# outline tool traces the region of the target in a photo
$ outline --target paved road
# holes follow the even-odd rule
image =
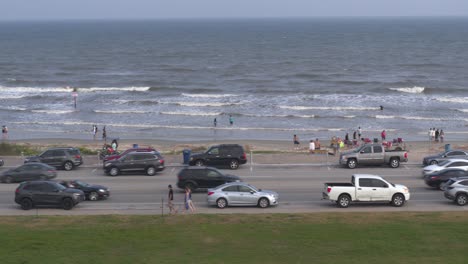
[[[242,208],[229,208],[221,210],[213,207],[208,207],[206,203],[206,191],[194,192],[193,197],[198,213],[268,213],[279,212],[283,213],[302,212],[319,212],[386,211],[468,211],[468,207],[461,207],[455,205],[443,197],[443,192],[427,187],[421,179],[421,166],[403,166],[397,169],[393,169],[385,167],[349,169],[337,167],[317,166],[282,166],[244,166],[236,171],[222,170],[226,173],[239,175],[243,180],[263,189],[269,189],[277,191],[280,196],[280,206],[264,209],[254,207]],[[113,177],[106,176],[100,167],[89,165],[70,172],[60,171],[57,179],[79,179],[90,183],[104,185],[111,188],[111,197],[106,200],[94,202],[85,201],[70,211],[42,208],[37,210],[23,211],[14,202],[14,190],[18,184],[0,184],[0,215],[69,215],[92,214],[161,214],[162,200],[166,198],[168,184],[175,186],[177,173],[180,167],[168,167],[165,171],[154,176],[128,175]],[[376,174],[384,177],[391,182],[405,185],[409,187],[411,194],[411,200],[403,207],[397,208],[384,204],[353,204],[348,208],[344,209],[338,208],[331,202],[321,200],[321,195],[323,183],[329,181],[348,182],[352,173],[363,173]],[[175,201],[182,210],[183,192],[175,188]],[[168,208],[163,207],[165,214]]]

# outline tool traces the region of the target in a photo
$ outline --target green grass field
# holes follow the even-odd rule
[[[198,215],[156,216],[78,216],[0,217],[0,263],[132,263],[320,263],[419,263],[468,263],[468,213],[459,212],[423,213],[325,213],[303,214],[215,215],[202,214]]]

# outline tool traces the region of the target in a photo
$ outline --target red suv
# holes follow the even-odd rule
[[[154,148],[150,147],[146,148],[134,148],[128,149],[125,151],[119,154],[117,154],[106,156],[104,157],[103,162],[104,163],[108,161],[119,159],[121,157],[129,153],[134,152],[156,152],[156,150]]]

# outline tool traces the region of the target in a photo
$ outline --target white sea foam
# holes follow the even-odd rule
[[[338,106],[334,107],[316,106],[280,106],[278,107],[283,109],[300,110],[328,110],[347,111],[360,111],[373,110],[377,110],[381,108],[377,107],[356,107]]]
[[[240,105],[243,103],[232,103],[226,102],[228,103],[214,102],[176,102],[175,104],[182,106],[199,107],[216,107],[227,106]]]
[[[0,100],[3,99],[20,99],[25,97],[26,96],[14,95],[2,95],[1,97],[0,95]]]
[[[397,116],[387,115],[376,115],[375,118],[380,119],[395,119],[396,117]]]
[[[205,98],[217,98],[232,97],[239,96],[241,95],[231,94],[194,94],[182,93],[182,96],[188,97]]]
[[[195,116],[217,116],[223,114],[220,112],[174,112],[166,111],[164,112],[160,112],[160,114],[167,115],[178,115]]]
[[[18,111],[26,111],[27,109],[25,108],[13,106],[8,106],[4,107],[1,107],[0,110]]]
[[[425,87],[421,87],[414,86],[414,87],[410,88],[412,87],[395,88],[388,88],[391,90],[400,92],[409,93],[417,94],[419,93],[423,93],[425,89]]]
[[[380,119],[400,119],[413,120],[432,121],[442,121],[446,119],[440,118],[429,117],[411,116],[397,116],[387,115],[389,116],[381,115],[376,115],[375,118]]]
[[[93,110],[93,112],[97,113],[114,114],[140,114],[153,113],[152,111],[134,110]]]
[[[71,113],[76,111],[74,110],[31,110],[31,112],[39,113],[52,114],[66,114]]]
[[[441,98],[436,98],[436,100],[441,102],[458,103],[468,103],[468,97],[439,97]]]
[[[456,109],[456,110],[461,112],[468,113],[468,109]]]
[[[78,88],[78,92],[92,92],[111,91],[126,91],[143,92],[147,91],[151,88],[149,87],[93,87],[89,88]]]
[[[59,92],[57,93],[66,92],[72,92],[74,88],[64,87],[41,87],[43,88],[35,87],[8,87],[0,86],[0,92],[16,93],[23,94],[27,93],[29,94],[34,93],[32,94],[39,93],[54,93]]]

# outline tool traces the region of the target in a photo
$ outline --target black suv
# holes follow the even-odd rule
[[[244,151],[243,147],[237,144],[222,144],[210,147],[205,153],[192,154],[190,158],[189,165],[194,166],[213,166],[215,167],[228,166],[229,168],[234,170],[238,168],[240,164],[244,164],[247,162],[246,155]]]
[[[47,164],[58,168],[62,168],[68,171],[72,170],[74,168],[83,164],[83,160],[79,149],[71,147],[62,147],[58,148],[52,148],[45,151],[41,154],[37,156],[30,156],[25,159],[24,163],[35,162],[39,162]]]
[[[152,176],[156,174],[156,172],[164,170],[164,160],[162,156],[157,152],[131,152],[118,159],[109,161],[104,163],[104,169],[107,174],[112,176],[116,176],[123,172],[145,172],[147,175]]]
[[[177,186],[182,189],[187,188],[194,190],[198,188],[213,188],[226,183],[231,182],[241,181],[240,177],[233,175],[226,175],[222,173],[216,169],[211,167],[187,167],[178,172],[178,179]]]
[[[75,205],[84,200],[84,195],[83,191],[65,187],[54,181],[34,181],[30,182],[24,182],[19,185],[15,192],[15,202],[21,205],[21,209],[28,210],[36,206],[59,206],[66,210],[72,209]]]

